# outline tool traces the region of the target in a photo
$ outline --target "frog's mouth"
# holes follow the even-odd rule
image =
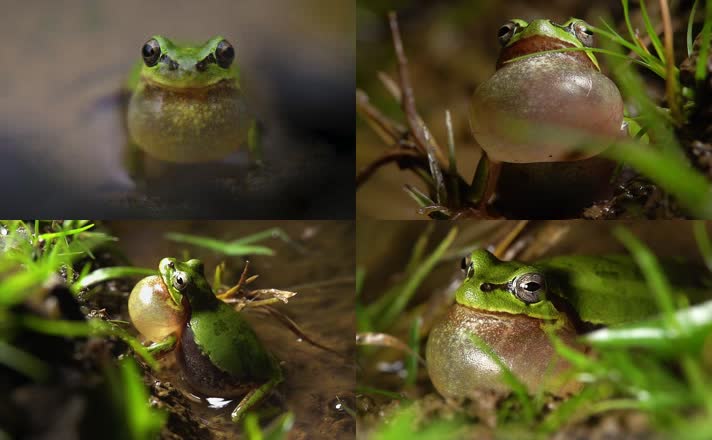
[[[164,81],[142,75],[141,78],[144,83],[151,87],[170,91],[178,93],[205,92],[205,91],[219,89],[231,89],[233,90],[237,88],[235,83],[233,80],[226,78],[217,78],[208,82],[200,82],[188,80]]]
[[[496,64],[496,69],[503,67],[507,62],[515,58],[528,55],[532,55],[539,52],[577,47],[574,45],[558,39],[540,35],[535,35],[520,40],[508,47],[502,49]],[[560,52],[563,55],[568,56],[594,69],[598,70],[598,68],[589,57],[584,50]]]

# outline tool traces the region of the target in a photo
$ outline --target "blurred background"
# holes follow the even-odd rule
[[[354,126],[353,87],[355,23],[353,2],[346,0],[186,1],[126,2],[71,0],[67,2],[4,0],[0,28],[0,55],[4,61],[0,115],[0,187],[6,188],[2,206],[6,217],[17,216],[180,218],[216,217],[277,218],[313,217],[346,218],[353,217],[353,165]],[[244,163],[238,164],[234,179],[191,181],[172,192],[138,191],[121,164],[121,153],[126,144],[120,90],[147,39],[156,33],[181,41],[203,42],[215,35],[222,35],[233,44],[250,99],[249,106],[265,124],[265,167],[253,170]]]
[[[547,18],[560,23],[571,17],[582,18],[598,26],[602,17],[615,26],[621,24],[622,10],[620,0],[587,1],[571,0],[516,0],[504,2],[489,0],[468,1],[458,0],[433,2],[416,0],[357,0],[357,88],[362,89],[369,95],[371,103],[395,120],[405,122],[399,105],[386,90],[377,75],[381,71],[396,79],[397,73],[393,45],[386,15],[391,10],[397,11],[403,41],[418,110],[433,135],[442,144],[446,143],[445,111],[449,109],[452,114],[459,172],[468,183],[473,176],[479,155],[479,148],[471,133],[468,121],[470,100],[477,86],[492,75],[500,47],[496,37],[499,27],[513,17],[524,19]],[[425,219],[416,212],[417,205],[403,190],[403,184],[411,184],[422,189],[422,182],[411,172],[401,172],[395,164],[389,164],[374,174],[359,189],[357,195],[357,217],[387,219]],[[357,117],[357,170],[361,169],[383,153],[388,148],[361,117]],[[692,1],[671,2],[674,20],[684,20],[687,15],[674,11],[688,9]],[[662,89],[662,82],[648,82],[650,95],[656,96]],[[647,2],[650,17],[659,14],[658,2]],[[638,2],[631,2],[631,14],[634,21],[639,18]],[[685,22],[674,21],[683,29]]]

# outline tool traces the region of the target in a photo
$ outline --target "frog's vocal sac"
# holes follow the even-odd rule
[[[164,37],[156,35],[144,44],[141,51],[142,59],[137,65],[128,83],[130,94],[127,117],[127,126],[131,143],[151,157],[165,162],[184,163],[211,162],[225,158],[245,143],[252,152],[259,153],[258,126],[247,105],[240,80],[240,74],[234,47],[222,36],[212,38],[202,45],[179,45]]]
[[[561,25],[541,18],[530,22],[514,18],[499,29],[498,38],[502,47],[494,74],[477,88],[472,100],[472,126],[475,138],[493,164],[501,168],[497,185],[498,204],[505,215],[517,218],[546,217],[554,213],[556,217],[579,216],[582,208],[609,194],[609,180],[616,164],[599,156],[615,140],[625,135],[623,100],[616,85],[600,71],[598,61],[590,49],[594,44],[592,32],[583,20],[573,18]],[[585,143],[593,135],[598,141]]]

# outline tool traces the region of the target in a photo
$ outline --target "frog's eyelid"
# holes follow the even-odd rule
[[[190,276],[186,273],[182,271],[176,271],[173,275],[173,281],[172,279],[173,284],[176,289],[181,290],[185,289],[190,282]]]
[[[511,20],[499,28],[497,36],[499,42],[502,47],[506,46],[516,34],[522,31],[523,27],[515,20]]]
[[[217,61],[213,53],[211,53],[205,57],[197,63],[196,64],[196,68],[198,71],[202,71],[206,70],[208,64],[217,64]]]
[[[530,272],[518,276],[511,281],[507,286],[509,291],[517,298],[526,304],[533,304],[542,300],[542,293],[546,293],[546,280],[542,274],[535,272]],[[526,281],[527,286],[532,283],[538,284],[538,289],[531,290],[524,286],[524,292],[520,292],[523,281]]]

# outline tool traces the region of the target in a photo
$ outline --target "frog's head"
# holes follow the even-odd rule
[[[558,24],[546,19],[538,19],[529,23],[520,19],[513,19],[503,25],[498,32],[498,39],[502,48],[497,64],[497,68],[501,67],[508,61],[522,56],[545,51],[567,48],[580,48],[585,50],[577,51],[560,52],[589,65],[593,68],[600,70],[597,60],[592,51],[584,49],[594,47],[594,37],[589,25],[581,19],[572,18],[562,24]]]
[[[456,293],[456,301],[460,304],[477,309],[494,312],[502,312],[514,314],[522,314],[541,319],[555,319],[559,317],[559,312],[547,298],[547,285],[543,274],[535,267],[512,261],[505,262],[501,261],[485,249],[478,249],[462,260],[462,268],[466,274],[466,279]]]
[[[204,267],[202,262],[197,259],[192,259],[185,262],[179,262],[174,258],[163,258],[159,264],[159,272],[165,286],[174,302],[180,306],[185,295],[189,300],[199,296],[203,291],[212,292],[208,283],[204,275]]]
[[[144,64],[142,68],[142,77],[148,81],[164,87],[178,90],[185,89],[198,89],[214,85],[223,80],[233,80],[238,78],[238,69],[234,62],[235,52],[233,47],[227,40],[220,36],[214,37],[201,46],[179,45],[164,37],[156,35],[146,42],[141,49]]]

